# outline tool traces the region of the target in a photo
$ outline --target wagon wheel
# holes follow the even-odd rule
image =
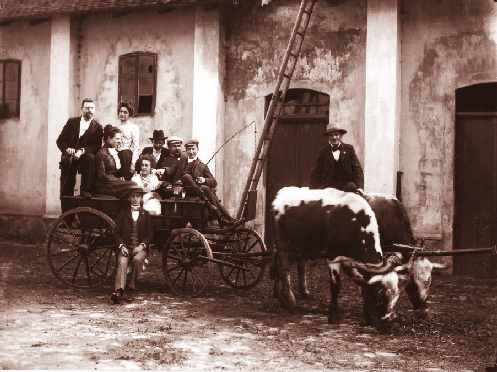
[[[236,289],[250,289],[257,285],[263,277],[266,265],[265,259],[267,248],[258,233],[253,230],[247,228],[243,228],[238,230],[233,231],[225,243],[223,253],[227,256],[224,260],[238,267],[221,264],[219,264],[219,269],[221,276],[225,283]]]
[[[163,252],[162,261],[162,266],[167,286],[176,294],[183,295],[198,296],[204,291],[209,284],[213,266],[212,260],[213,256],[209,244],[204,236],[196,230],[191,228],[183,228],[173,230]]]
[[[117,246],[116,232],[116,225],[112,219],[104,213],[89,207],[80,207],[68,211],[61,215],[49,232],[47,243],[47,257],[49,265],[55,277],[65,284],[77,288],[86,288],[97,287],[107,280],[116,270],[116,254],[115,250]]]

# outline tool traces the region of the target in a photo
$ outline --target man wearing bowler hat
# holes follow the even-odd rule
[[[141,155],[149,154],[153,156],[155,160],[156,166],[155,165],[157,176],[163,175],[165,166],[164,165],[165,160],[169,153],[168,149],[164,147],[165,142],[167,138],[164,134],[163,130],[153,130],[153,137],[149,138],[152,142],[154,146],[145,147],[142,152]]]
[[[353,146],[342,142],[342,137],[348,131],[335,125],[330,124],[325,133],[328,137],[328,144],[320,151],[315,165],[311,173],[311,188],[324,188],[331,187],[350,192],[362,191],[364,187],[364,180],[363,171]]]

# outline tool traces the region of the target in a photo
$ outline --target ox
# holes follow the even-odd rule
[[[354,281],[362,286],[364,315],[367,322],[373,324],[394,319],[394,310],[398,297],[398,275],[393,269],[400,264],[400,255],[394,255],[383,261],[378,224],[374,212],[366,200],[360,196],[331,188],[323,189],[315,189],[291,187],[285,187],[279,191],[273,203],[273,209],[275,216],[276,243],[275,258],[275,292],[283,306],[291,308],[295,306],[296,301],[290,285],[289,263],[291,258],[300,261],[327,257],[330,277],[330,298],[328,318],[330,322],[337,320],[337,301],[340,288],[340,272],[342,268]]]
[[[392,320],[395,316],[395,305],[398,300],[401,288],[405,287],[408,296],[419,316],[426,315],[427,299],[431,282],[431,275],[433,268],[441,268],[445,266],[435,263],[431,263],[427,258],[406,255],[402,258],[405,263],[400,265],[400,254],[395,254],[386,260],[384,265],[379,268],[363,262],[368,261],[356,256],[350,247],[348,252],[338,254],[348,257],[337,257],[332,261],[328,262],[332,292],[332,303],[330,303],[330,312],[338,307],[336,303],[339,289],[340,273],[343,270],[350,275],[355,282],[363,286],[363,291],[366,321],[375,323],[366,309],[369,302],[374,303],[375,297],[370,293],[381,292],[383,297],[376,300],[385,313],[382,318]],[[401,203],[395,198],[387,196],[370,194],[364,196],[376,216],[381,247],[387,250],[391,250],[393,243],[414,244],[414,238],[407,214]],[[309,295],[306,279],[305,255],[297,254],[299,281],[299,292],[304,297]],[[333,241],[330,242],[332,256],[336,256],[338,252]],[[337,226],[329,225],[333,230],[349,221],[344,220],[336,222]],[[318,190],[299,189],[304,193],[317,191]],[[307,245],[303,244],[297,250],[302,250]],[[369,290],[364,290],[370,286],[374,286]],[[331,313],[330,320],[335,319]],[[280,198],[279,203],[285,203]],[[301,221],[306,224],[305,220]]]

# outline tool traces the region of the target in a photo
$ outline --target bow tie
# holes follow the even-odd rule
[[[331,148],[332,146],[332,151],[336,151],[340,149],[338,148],[341,146],[337,145],[332,145]]]
[[[139,211],[140,210],[140,206],[131,206],[131,211]]]

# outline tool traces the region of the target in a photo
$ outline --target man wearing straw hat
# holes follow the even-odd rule
[[[323,188],[332,187],[343,191],[354,192],[361,192],[364,187],[364,180],[363,171],[353,146],[342,142],[342,137],[348,131],[335,125],[329,125],[325,133],[328,137],[328,144],[320,151],[315,165],[311,173],[311,188]]]

